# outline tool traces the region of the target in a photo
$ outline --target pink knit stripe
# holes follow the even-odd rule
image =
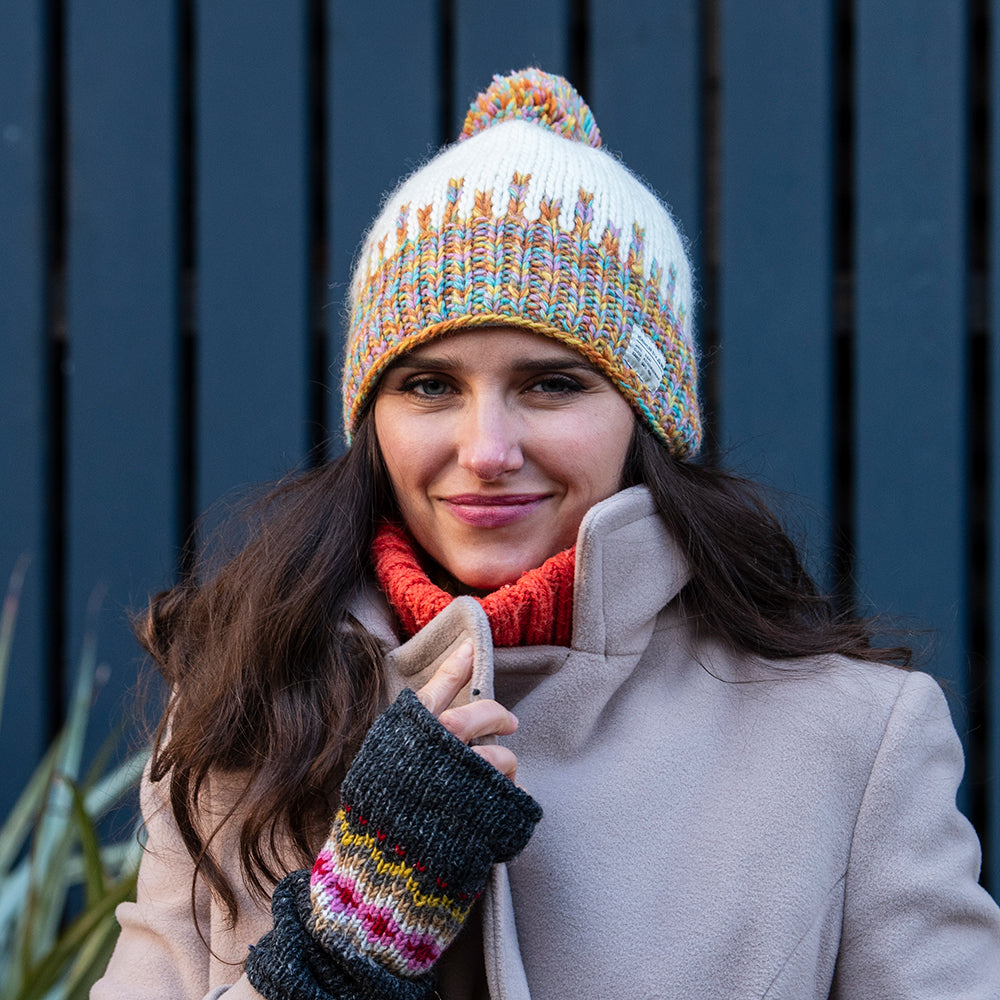
[[[434,964],[443,952],[443,945],[433,934],[420,931],[407,931],[401,926],[396,912],[391,906],[380,906],[366,900],[363,886],[344,873],[330,866],[331,855],[325,850],[317,859],[312,876],[313,902],[325,919],[340,926],[349,936],[373,949],[393,957],[392,964],[401,966],[410,974],[419,974]],[[426,916],[432,918],[430,911]]]

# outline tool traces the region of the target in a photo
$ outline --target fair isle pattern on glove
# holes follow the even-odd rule
[[[425,975],[460,930],[475,900],[481,895],[493,863],[512,859],[525,845],[542,811],[525,792],[445,730],[410,691],[404,691],[372,728],[344,782],[341,805],[329,839],[317,858],[311,877],[312,920],[308,929],[316,940],[330,950],[348,950],[367,956],[397,976],[409,979]]]
[[[368,832],[369,820],[359,815],[352,817],[349,805],[338,813],[335,829],[339,828],[339,837],[331,839],[321,852],[312,871],[311,892],[317,932],[321,935],[331,928],[339,929],[358,950],[370,951],[376,960],[400,976],[413,977],[429,969],[458,933],[479,893],[450,895],[443,880],[437,879],[434,893],[423,891],[420,876],[426,873],[426,865],[406,861],[406,849],[400,844],[386,844],[386,834],[379,830]]]

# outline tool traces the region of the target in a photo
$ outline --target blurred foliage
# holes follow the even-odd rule
[[[118,740],[113,738],[84,774],[82,761],[87,723],[104,668],[97,666],[95,635],[90,633],[85,640],[65,724],[0,827],[0,1000],[84,1000],[106,965],[119,931],[113,911],[118,903],[134,896],[141,846],[135,834],[117,843],[101,843],[99,822],[137,786],[147,754],[136,754],[113,766],[108,765]],[[19,602],[27,564],[22,561],[12,575],[0,617],[0,726]]]

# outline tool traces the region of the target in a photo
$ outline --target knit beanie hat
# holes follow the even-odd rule
[[[566,79],[528,68],[495,80],[471,105],[461,137],[408,177],[389,197],[365,239],[351,281],[349,325],[343,379],[344,423],[349,440],[359,414],[387,366],[400,354],[438,336],[477,326],[507,324],[544,334],[578,350],[611,381],[676,457],[692,456],[700,446],[701,430],[697,397],[691,272],[683,241],[668,210],[636,176],[604,149],[589,107]]]

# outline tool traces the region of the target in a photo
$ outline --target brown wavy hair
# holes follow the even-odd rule
[[[249,542],[218,570],[157,595],[135,628],[172,692],[154,740],[150,779],[167,783],[167,799],[194,865],[235,921],[237,904],[231,876],[210,848],[225,823],[233,820],[236,805],[206,829],[200,799],[210,775],[219,773],[238,783],[240,871],[244,884],[263,899],[290,863],[308,867],[327,832],[344,772],[384,700],[381,652],[351,614],[352,601],[373,579],[369,553],[379,519],[396,516],[396,506],[376,442],[370,410],[360,419],[353,446],[337,460],[281,483],[255,507]],[[872,621],[837,614],[830,599],[818,593],[795,548],[754,483],[722,470],[677,459],[637,420],[623,475],[623,486],[645,484],[690,563],[693,575],[679,598],[697,628],[748,654],[777,659],[839,653],[869,661],[909,664],[909,649],[876,647]]]
[[[249,889],[264,898],[290,862],[310,864],[333,816],[338,790],[346,767],[378,712],[383,697],[381,655],[374,642],[349,612],[354,597],[371,579],[369,554],[377,522],[395,509],[374,437],[373,420],[364,420],[351,448],[335,461],[282,482],[243,515],[249,542],[220,568],[211,569],[212,556],[205,553],[190,580],[157,595],[135,625],[139,641],[151,655],[170,690],[168,705],[154,735],[150,779],[167,782],[166,797],[196,868],[235,920],[237,903],[230,877],[210,845],[239,807],[241,876]],[[206,829],[200,798],[211,774],[225,774],[232,805]]]

